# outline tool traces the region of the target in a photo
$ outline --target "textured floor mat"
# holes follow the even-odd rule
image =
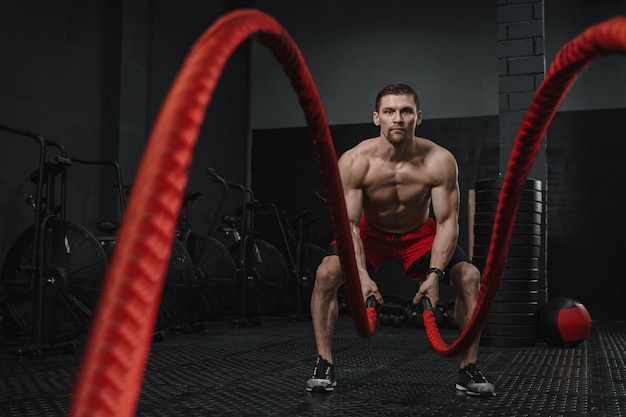
[[[311,322],[292,322],[282,318],[266,318],[260,326],[236,328],[224,322],[210,323],[206,330],[189,334],[167,335],[164,341],[153,344],[138,405],[137,416],[417,416],[581,416],[585,415],[618,416],[626,413],[626,370],[624,353],[626,349],[626,324],[619,322],[598,322],[593,324],[591,337],[576,347],[564,349],[542,345],[520,348],[480,347],[479,360],[487,378],[496,386],[497,394],[494,398],[474,398],[456,392],[455,387],[459,358],[443,358],[436,355],[429,345],[423,329],[399,328],[379,325],[370,341],[359,337],[349,316],[342,315],[337,325],[334,343],[334,357],[338,387],[333,394],[313,394],[305,392],[305,383],[312,373],[315,357]],[[61,416],[67,414],[80,359],[80,349],[74,353],[52,352],[39,357],[16,357],[5,350],[0,358],[0,416]],[[456,336],[456,330],[444,329],[441,336],[450,344]]]

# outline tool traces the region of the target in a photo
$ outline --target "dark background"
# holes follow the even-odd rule
[[[63,144],[71,156],[120,161],[126,183],[131,184],[152,126],[167,91],[191,45],[220,16],[237,7],[252,6],[272,13],[282,2],[256,1],[143,0],[133,1],[14,1],[0,3],[0,123],[32,131]],[[502,167],[497,82],[487,81],[497,75],[497,59],[484,61],[496,47],[496,10],[501,1],[479,2],[473,7],[450,1],[450,9],[466,26],[437,32],[409,48],[431,46],[421,57],[425,66],[402,68],[403,56],[395,57],[394,66],[402,71],[372,70],[375,63],[386,60],[383,44],[403,45],[420,26],[402,25],[400,39],[394,31],[393,14],[412,15],[422,20],[436,17],[418,16],[414,2],[395,1],[379,10],[380,2],[340,2],[332,16],[341,16],[341,26],[319,27],[326,15],[307,26],[299,19],[304,10],[328,6],[328,2],[299,2],[300,14],[284,7],[279,19],[302,46],[326,107],[337,154],[377,133],[370,120],[374,95],[384,84],[410,73],[422,81],[418,89],[426,106],[424,122],[417,132],[452,150],[459,162],[461,192],[461,246],[468,249],[469,237],[467,196],[477,180],[497,176]],[[626,313],[619,307],[626,293],[617,260],[622,257],[625,228],[623,194],[625,154],[623,142],[625,109],[623,57],[610,57],[595,63],[575,84],[550,126],[545,144],[547,224],[547,277],[549,297],[570,296],[584,303],[594,319],[626,319]],[[205,172],[211,166],[229,180],[250,185],[259,201],[274,203],[291,216],[309,207],[323,220],[327,209],[313,193],[322,190],[310,137],[281,70],[267,67],[257,51],[263,47],[253,39],[241,46],[229,60],[208,109],[195,152],[188,187],[205,193],[194,205],[194,227],[205,232],[213,214],[220,189]],[[27,177],[37,164],[38,150],[31,140],[0,132],[3,163],[0,172],[1,213],[0,232],[0,259],[5,256],[15,238],[34,218],[24,199],[35,190]],[[96,221],[119,217],[114,196],[114,180],[106,169],[75,166],[68,173],[68,218],[95,232]],[[550,64],[560,47],[590,25],[626,11],[622,1],[554,1],[545,3],[546,66]],[[341,33],[351,37],[348,51],[373,66],[333,67],[333,57],[326,54],[325,47],[341,49]],[[362,14],[379,23],[371,27],[379,44],[359,43],[350,26],[361,29]],[[268,95],[250,83],[269,73],[271,77],[262,79],[264,89],[276,80],[276,94]],[[230,193],[223,213],[233,212],[240,203],[240,195]],[[259,222],[259,230],[270,240],[275,240],[275,227]],[[331,233],[322,228],[319,243],[324,245]],[[321,34],[335,30],[332,46]],[[479,74],[487,80],[479,84],[467,77]],[[493,32],[493,45],[482,41]],[[443,59],[460,57],[454,66]],[[439,84],[431,82],[433,75],[443,78]],[[468,37],[476,53],[466,46]],[[449,49],[458,42],[463,48]],[[468,56],[477,62],[464,62]]]

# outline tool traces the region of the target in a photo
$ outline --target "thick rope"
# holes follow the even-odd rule
[[[349,233],[346,210],[333,145],[322,104],[309,71],[299,50],[287,32],[270,16],[252,9],[240,9],[221,17],[199,38],[190,51],[167,96],[148,141],[134,184],[125,216],[108,270],[101,297],[91,327],[91,332],[77,381],[70,416],[134,416],[167,270],[176,223],[188,177],[192,154],[208,104],[227,60],[239,45],[253,35],[270,48],[283,67],[297,94],[312,135],[334,224],[344,225],[335,231],[346,274],[357,277],[355,260]],[[351,286],[353,306],[365,310],[359,286]],[[369,329],[367,314],[363,313],[358,329]]]
[[[207,107],[225,64],[236,48],[252,34],[269,47],[283,67],[297,94],[312,136],[328,201],[349,300],[358,334],[371,338],[375,321],[371,307],[366,310],[360,288],[342,188],[336,163],[336,157],[321,100],[301,53],[287,32],[271,17],[257,10],[241,9],[222,16],[197,41],[188,55],[167,96],[148,141],[134,184],[127,211],[109,267],[101,298],[93,321],[89,340],[76,385],[70,412],[70,416],[134,416],[167,270],[176,223],[188,177],[192,154]],[[502,239],[494,226],[494,237],[487,261],[486,282],[499,271],[492,266],[494,258],[503,259],[501,246],[499,254],[493,246]],[[481,288],[481,301],[486,291],[484,284]]]
[[[514,142],[504,179],[497,208],[491,242],[476,307],[469,323],[456,341],[449,345],[444,343],[437,329],[433,312],[428,310],[424,314],[424,320],[429,341],[437,353],[443,356],[452,356],[463,352],[478,336],[484,325],[491,305],[496,295],[505,265],[508,247],[518,207],[524,185],[538,152],[542,140],[562,100],[576,77],[590,62],[604,55],[620,53],[626,53],[626,17],[616,17],[591,27],[563,47],[552,64],[526,113]]]

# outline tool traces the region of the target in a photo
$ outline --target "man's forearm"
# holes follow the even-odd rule
[[[363,242],[360,236],[360,229],[352,227],[354,228],[351,228],[353,244],[354,246],[357,268],[359,270],[359,274],[362,275],[363,272],[367,272],[366,260]]]
[[[437,268],[443,270],[446,268],[454,252],[458,239],[458,225],[454,224],[447,224],[443,223],[437,225],[437,229],[432,248],[431,253],[430,267]]]

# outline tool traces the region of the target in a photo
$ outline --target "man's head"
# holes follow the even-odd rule
[[[405,95],[412,96],[414,100],[417,110],[421,109],[418,96],[415,90],[409,85],[400,83],[390,84],[381,89],[376,97],[374,112],[379,112],[382,98],[387,95]]]
[[[383,88],[378,94],[376,100],[376,109],[373,114],[373,121],[375,125],[380,127],[381,135],[394,145],[399,145],[413,138],[416,126],[422,123],[422,114],[419,108],[419,100],[414,89],[406,84],[392,84]]]

